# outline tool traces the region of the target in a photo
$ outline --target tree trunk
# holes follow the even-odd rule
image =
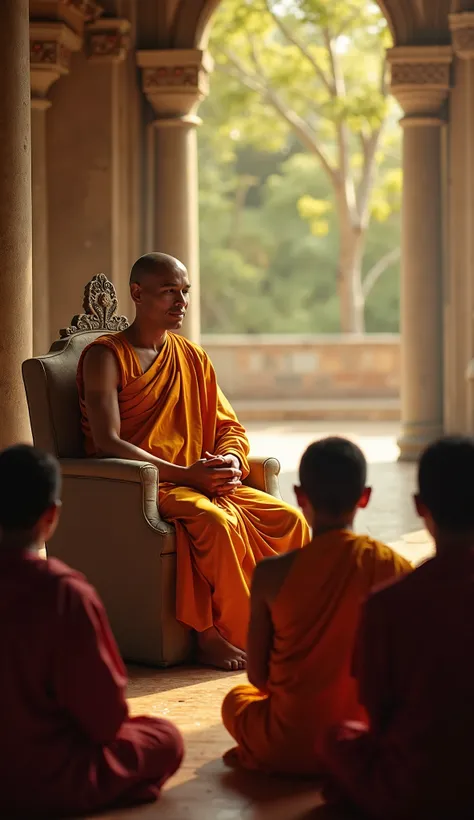
[[[364,300],[362,286],[362,262],[365,243],[365,234],[351,228],[341,232],[338,266],[338,277],[337,281],[340,311],[340,324],[342,333],[360,334],[365,332]]]

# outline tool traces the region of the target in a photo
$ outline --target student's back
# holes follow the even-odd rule
[[[252,593],[252,618],[249,634],[249,679],[256,685],[238,687],[230,693],[223,705],[224,723],[238,743],[237,754],[239,762],[246,767],[290,774],[309,775],[318,773],[321,768],[321,755],[327,730],[341,719],[364,720],[365,713],[359,702],[356,684],[351,674],[351,661],[361,605],[375,585],[408,572],[411,566],[389,548],[366,536],[355,535],[348,527],[337,526],[338,520],[351,525],[356,506],[368,492],[365,488],[365,461],[360,451],[348,442],[332,439],[314,445],[308,456],[314,463],[308,474],[317,483],[319,471],[330,483],[329,466],[336,461],[334,484],[342,495],[343,487],[338,487],[339,474],[356,462],[356,487],[349,496],[349,508],[343,497],[342,516],[328,519],[324,506],[317,509],[311,524],[318,522],[322,529],[303,550],[263,563],[256,571]],[[268,642],[262,641],[267,622],[272,624]]]
[[[403,801],[403,818],[408,804],[413,815],[431,805],[441,804],[445,810],[459,811],[469,800],[470,813],[474,815],[472,746],[474,729],[474,551],[459,554],[438,556],[419,568],[409,577],[375,595],[368,605],[367,618],[384,625],[382,629],[373,628],[374,637],[366,663],[374,665],[367,677],[367,686],[377,690],[371,701],[372,709],[380,716],[372,724],[373,732],[381,736],[385,753],[397,761],[397,766],[389,769],[390,790],[385,775],[374,773],[373,791],[381,790],[381,801],[396,786],[397,797]],[[390,793],[390,804],[397,805]]]
[[[84,606],[96,620],[102,617],[94,592],[81,577],[59,562],[43,560],[33,553],[26,551],[0,552],[0,720],[2,743],[9,753],[2,758],[0,784],[19,790],[12,800],[12,810],[17,799],[24,803],[30,793],[33,797],[31,809],[35,808],[34,796],[40,787],[43,794],[51,788],[49,800],[58,801],[60,789],[69,791],[87,783],[91,759],[90,748],[84,741],[84,731],[93,729],[99,743],[111,741],[127,714],[126,703],[116,696],[117,688],[123,686],[125,681],[123,665],[113,645],[108,647],[114,666],[110,674],[109,693],[112,701],[106,704],[94,702],[94,670],[86,667],[91,656],[84,644],[88,637]],[[80,699],[89,699],[92,725],[81,727],[79,713],[74,717],[70,708],[77,693],[77,686],[87,687]],[[28,789],[25,791],[25,772],[28,772]]]
[[[0,769],[0,817],[48,817],[90,813],[104,808],[156,799],[163,782],[177,770],[183,754],[182,741],[177,729],[167,721],[145,717],[129,719],[125,696],[126,674],[101,602],[84,578],[58,561],[40,559],[37,547],[53,533],[58,517],[59,472],[54,459],[29,447],[17,447],[0,453],[0,734],[3,752]]]
[[[418,508],[436,542],[437,555],[406,578],[373,594],[365,605],[355,663],[361,699],[367,710],[369,719],[367,730],[358,734],[341,728],[328,745],[326,763],[342,793],[376,820],[418,820],[422,818],[463,820],[474,816],[472,741],[474,734],[474,495],[471,481],[465,481],[474,471],[474,439],[447,438],[427,449],[420,463]]]

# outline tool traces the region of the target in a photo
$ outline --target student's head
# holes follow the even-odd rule
[[[428,530],[436,540],[448,538],[455,540],[474,539],[474,438],[465,436],[449,436],[436,441],[425,450],[420,459],[418,471],[418,494],[415,499],[418,514],[424,519]]]
[[[151,329],[162,330],[178,330],[182,326],[189,302],[190,283],[186,268],[180,261],[171,256],[161,253],[149,253],[139,258],[133,265],[130,276],[130,293],[135,305],[138,321],[146,322]]]
[[[367,465],[364,455],[358,446],[348,440],[338,437],[330,437],[315,442],[308,447],[301,460],[299,472],[300,485],[295,490],[298,502],[310,526],[343,526],[351,524],[357,509],[365,507],[370,499],[370,488],[366,487]]]
[[[11,546],[26,547],[40,546],[50,538],[55,531],[59,517],[61,482],[59,466],[55,458],[28,445],[18,445],[9,448],[0,453],[0,549]]]

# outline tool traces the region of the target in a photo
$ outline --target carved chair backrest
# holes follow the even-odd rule
[[[127,318],[116,314],[118,304],[114,285],[102,274],[98,274],[87,284],[84,294],[83,313],[75,316],[70,326],[60,331],[60,339],[53,344],[48,354],[25,361],[23,365],[23,378],[26,391],[34,444],[60,458],[75,458],[84,456],[83,439],[80,427],[80,413],[76,381],[77,366],[84,348],[101,335],[124,330],[129,324]]]

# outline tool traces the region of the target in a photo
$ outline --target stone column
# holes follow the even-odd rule
[[[392,70],[392,92],[406,114],[401,122],[403,129],[403,161],[404,181],[402,215],[401,341],[402,394],[402,430],[399,442],[401,460],[415,460],[426,445],[443,432],[443,269],[442,168],[442,128],[445,122],[443,113],[450,86],[451,47],[424,46],[420,47],[397,47],[388,52]]]
[[[3,0],[0,4],[0,157],[1,179],[0,216],[0,449],[15,442],[30,440],[30,429],[21,372],[22,361],[32,354],[31,219],[30,128],[29,43],[29,0]]]
[[[466,379],[468,363],[474,359],[474,285],[473,281],[474,259],[474,24],[474,11],[450,15],[450,22],[455,59],[454,64],[454,81],[450,104],[450,150],[449,163],[450,179],[449,198],[450,220],[449,275],[449,290],[447,294],[446,357],[446,370],[448,382],[446,388],[446,432],[474,433],[474,383],[471,378]]]
[[[143,89],[156,114],[149,143],[147,175],[152,188],[147,199],[149,207],[154,211],[146,243],[148,251],[155,250],[170,254],[180,259],[187,267],[192,285],[192,298],[183,331],[187,337],[197,343],[200,337],[199,258],[197,138],[196,127],[201,123],[195,112],[208,91],[208,76],[212,68],[212,61],[207,53],[199,50],[159,50],[138,52],[138,63],[143,69]]]
[[[49,311],[48,216],[47,168],[46,155],[46,113],[51,104],[47,96],[49,90],[55,81],[61,76],[68,73],[71,53],[80,49],[82,39],[62,23],[47,23],[31,22],[30,27],[31,128],[33,247],[32,253],[33,275],[33,354],[38,355],[48,352],[50,342]]]

